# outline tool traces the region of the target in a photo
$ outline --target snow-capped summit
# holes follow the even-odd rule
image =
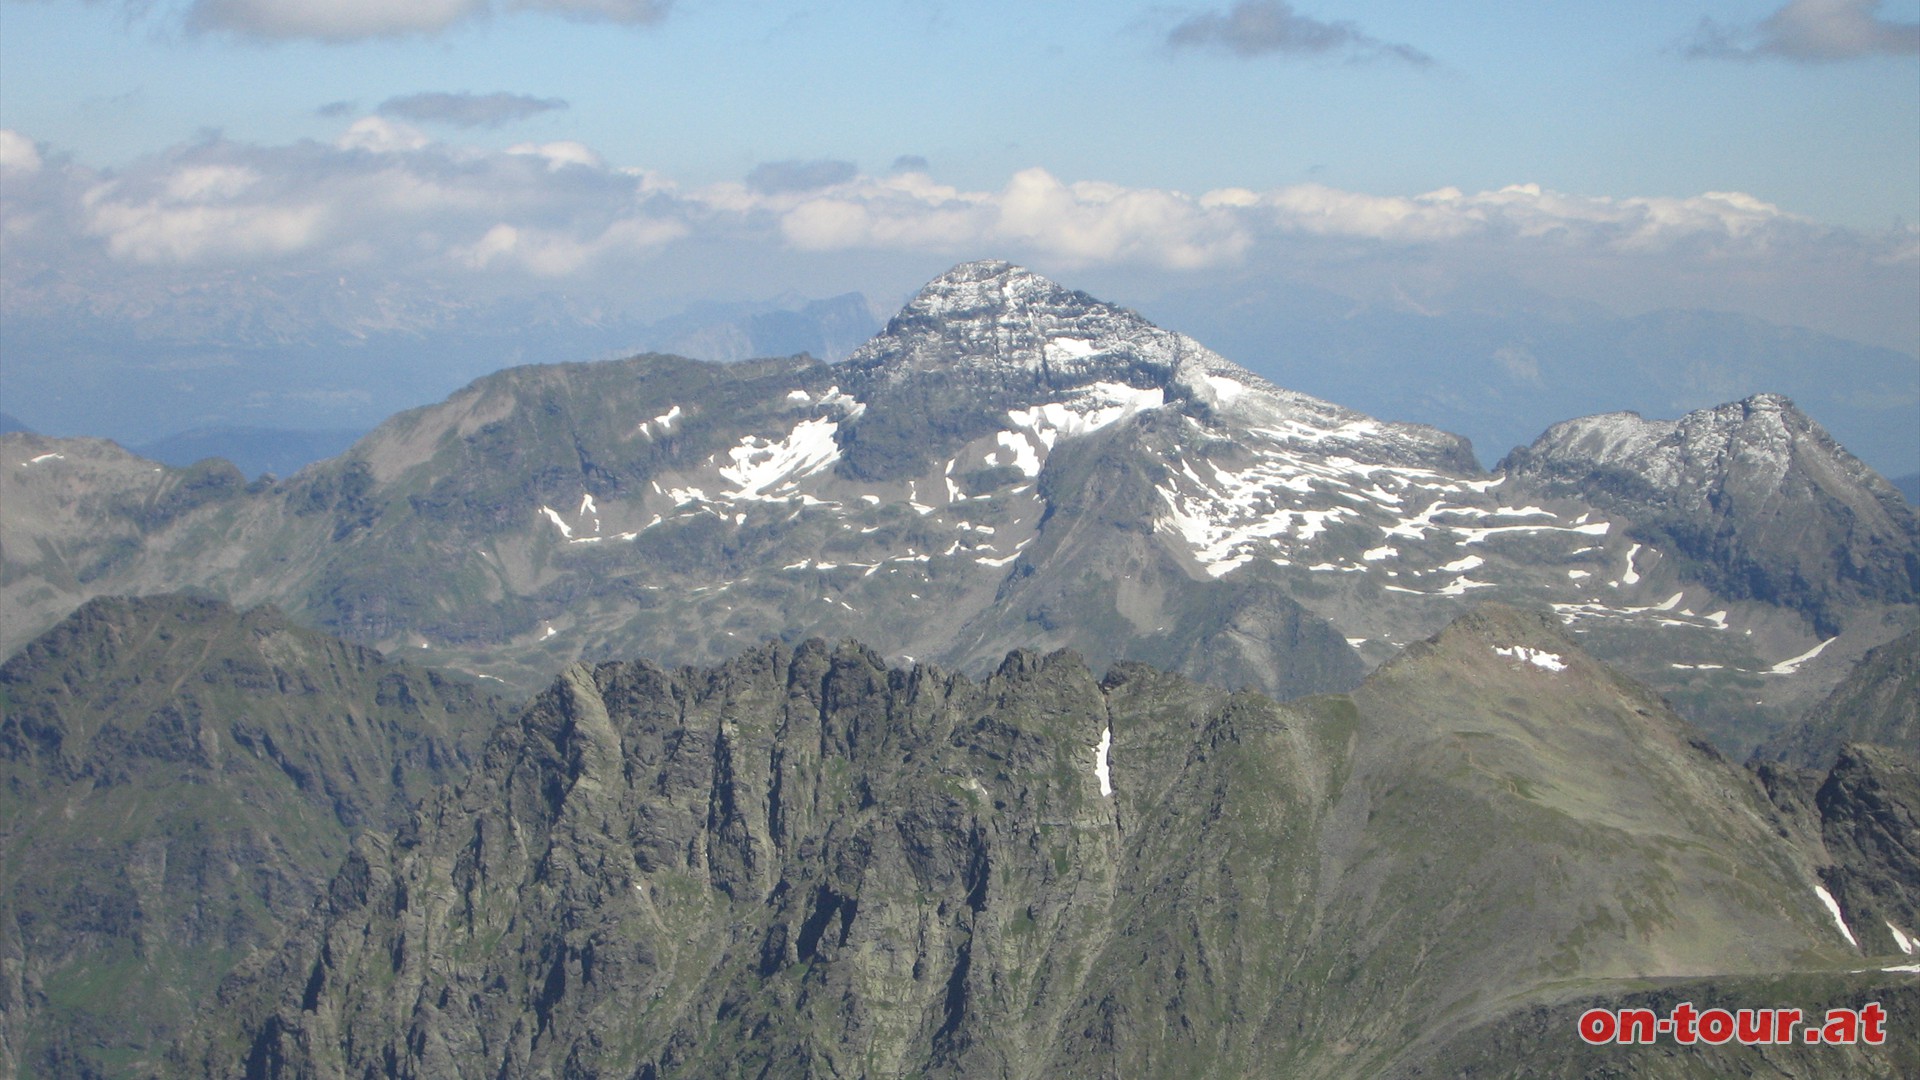
[[[1049,397],[1091,389],[1102,408],[1118,393],[1139,407],[1155,393],[1154,407],[1174,403],[1279,441],[1354,446],[1358,456],[1476,471],[1471,451],[1460,438],[1422,425],[1385,423],[1327,401],[1285,389],[1228,360],[1188,336],[1160,328],[1137,313],[1062,286],[1023,267],[996,259],[960,264],[927,284],[882,331],[846,362],[884,385],[930,377],[1017,392],[1042,405]]]
[[[1782,394],[1761,393],[1747,399],[1693,412],[1674,420],[1645,419],[1633,412],[1610,413],[1570,420],[1552,427],[1515,459],[1534,471],[1585,474],[1597,469],[1622,471],[1638,478],[1660,496],[1692,509],[1704,505],[1715,489],[1732,482],[1755,491],[1775,492],[1790,483],[1789,473],[1797,468],[1832,472],[1857,484],[1879,479]]]
[[[1136,386],[1165,385],[1185,353],[1206,351],[1191,339],[1158,328],[1135,313],[1063,287],[1020,266],[996,259],[964,263],[930,281],[877,335],[848,359],[848,365],[902,379],[925,373],[966,371],[1034,376],[1045,388],[1065,389],[1095,381],[1123,381]],[[1214,365],[1228,362],[1208,354]]]

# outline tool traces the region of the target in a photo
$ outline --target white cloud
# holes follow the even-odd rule
[[[689,230],[679,222],[639,217],[616,220],[594,237],[581,237],[563,232],[496,224],[474,244],[451,249],[452,258],[474,270],[516,268],[542,278],[561,278],[575,275],[605,257],[626,254],[644,254],[685,236]]]
[[[998,192],[965,192],[933,182],[922,173],[859,179],[821,194],[773,199],[735,188],[713,193],[730,212],[777,209],[783,238],[801,250],[916,249],[955,253],[1014,250],[1046,256],[1058,265],[1137,264],[1189,269],[1235,263],[1254,246],[1300,235],[1404,247],[1480,238],[1600,251],[1664,250],[1677,244],[1705,242],[1718,248],[1762,245],[1782,230],[1802,233],[1819,227],[1746,194],[1711,192],[1688,198],[1612,198],[1564,194],[1525,184],[1469,195],[1451,187],[1417,196],[1382,196],[1306,184],[1258,192],[1242,188],[1221,188],[1195,197],[1176,191],[1085,181],[1069,184],[1036,167],[1018,173]]]
[[[382,38],[434,35],[502,11],[524,11],[559,16],[573,21],[641,25],[657,22],[667,15],[672,0],[194,0],[186,15],[186,25],[193,30],[228,34],[265,41],[299,39],[346,43]]]
[[[312,205],[223,205],[158,198],[141,202],[113,201],[110,188],[96,189],[99,197],[88,200],[88,231],[105,239],[112,256],[152,265],[194,263],[216,258],[240,258],[283,255],[307,249],[318,239],[326,208]]]
[[[1017,173],[997,199],[999,212],[994,231],[998,238],[1026,243],[1072,263],[1139,261],[1189,269],[1231,260],[1245,250],[1251,238],[1226,207],[1207,207],[1179,192],[1129,188],[1102,182],[1080,182],[1067,186],[1040,168]]]
[[[576,141],[564,140],[538,144],[524,143],[511,146],[506,150],[508,154],[536,156],[544,160],[551,171],[571,165],[592,169],[601,169],[605,167],[605,161],[592,149]]]
[[[165,196],[171,202],[191,202],[203,200],[227,200],[237,197],[259,182],[261,176],[254,170],[244,166],[215,164],[182,168],[166,179]]]
[[[819,187],[723,183],[687,188],[655,173],[612,165],[580,142],[526,143],[504,151],[439,142],[387,117],[356,119],[335,142],[265,146],[215,139],[174,148],[111,174],[89,172],[18,132],[0,133],[9,266],[99,267],[123,275],[274,266],[434,282],[456,293],[485,281],[509,289],[513,274],[603,296],[631,293],[640,270],[726,276],[717,259],[781,266],[932,265],[988,256],[1012,258],[1052,272],[1098,269],[1155,274],[1290,274],[1329,282],[1352,274],[1498,272],[1567,295],[1658,295],[1662,281],[1693,290],[1706,306],[1739,309],[1742,295],[1814,295],[1794,282],[1822,281],[1862,312],[1898,292],[1920,264],[1920,232],[1910,228],[1881,235],[1824,227],[1746,193],[1713,191],[1685,197],[1594,197],[1520,184],[1475,193],[1448,187],[1420,195],[1370,194],[1310,183],[1264,190],[1233,186],[1197,193],[1095,180],[1067,181],[1039,167],[1019,171],[998,188],[960,188],[918,171],[869,175],[835,168],[835,182]]]
[[[1233,264],[1253,249],[1308,236],[1402,247],[1480,240],[1596,251],[1662,251],[1684,243],[1719,251],[1754,250],[1820,229],[1748,194],[1712,192],[1685,198],[1615,198],[1559,193],[1528,184],[1469,194],[1450,187],[1418,196],[1376,195],[1307,184],[1262,191],[1230,187],[1200,194],[1090,180],[1069,183],[1038,167],[1019,171],[998,191],[961,190],[919,172],[862,175],[849,166],[785,168],[831,179],[829,183],[723,183],[686,191],[649,172],[612,168],[591,148],[576,142],[527,143],[499,152],[439,144],[409,126],[376,115],[355,120],[334,143],[263,147],[217,141],[178,149],[90,187],[80,207],[86,233],[103,238],[114,255],[146,262],[190,261],[347,249],[475,269],[517,265],[545,277],[584,272],[608,256],[649,251],[689,235],[752,237],[802,252],[877,250],[973,257],[984,252],[1015,254],[1060,266],[1133,265],[1186,269]],[[15,132],[3,144],[8,161],[38,162],[33,144]]]
[[[1685,52],[1697,58],[1747,59],[1775,57],[1804,62],[1830,62],[1880,55],[1920,55],[1920,23],[1902,23],[1879,18],[1880,0],[1793,0],[1753,26],[1730,26],[1703,18]]]
[[[1091,181],[1066,184],[1041,168],[1020,171],[998,192],[965,192],[933,181],[925,173],[900,173],[881,178],[857,177],[820,193],[760,193],[734,188],[711,192],[723,206],[738,213],[770,208],[778,213],[781,234],[793,247],[810,251],[865,249],[937,251],[961,257],[980,250],[1017,250],[1041,254],[1067,266],[1122,262],[1188,268],[1228,262],[1245,249],[1250,237],[1229,206],[1197,200],[1180,193]]]
[[[188,25],[199,30],[220,31],[264,39],[300,38],[336,42],[436,33],[487,11],[487,0],[196,0],[188,15]]]
[[[424,133],[413,127],[377,116],[368,116],[355,121],[336,141],[335,145],[342,150],[358,150],[382,153],[417,150],[427,146],[431,141]]]
[[[1702,239],[1722,244],[1763,241],[1771,229],[1803,232],[1818,226],[1744,193],[1712,192],[1686,198],[1656,197],[1616,198],[1558,193],[1527,183],[1469,195],[1451,187],[1414,197],[1376,196],[1307,184],[1275,190],[1260,197],[1258,204],[1272,211],[1274,223],[1282,229],[1320,235],[1425,245],[1468,237],[1495,236],[1604,250],[1656,249]]]
[[[0,129],[0,174],[30,175],[38,172],[43,165],[37,148],[32,140],[12,129]]]

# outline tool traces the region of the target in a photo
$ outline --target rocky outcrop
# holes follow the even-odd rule
[[[1864,743],[1896,748],[1920,757],[1920,629],[1867,653],[1840,684],[1802,720],[1756,752],[1761,759],[1786,762],[1803,767],[1825,769],[1832,767],[1846,743]]]
[[[505,715],[500,703],[467,684],[386,660],[372,651],[295,627],[271,609],[239,613],[215,600],[169,597],[94,600],[0,666],[0,1037],[9,1076],[105,1075],[148,1063],[232,966],[253,950],[268,948],[304,913],[338,867],[356,831],[394,829],[433,785],[463,777],[487,731]]]
[[[1857,937],[1870,952],[1911,956],[1920,951],[1920,770],[1911,756],[1883,748],[1847,745],[1814,796],[1826,849],[1835,864],[1822,874]]]

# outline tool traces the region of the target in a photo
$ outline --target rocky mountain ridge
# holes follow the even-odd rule
[[[1555,609],[1595,651],[1658,688],[1740,755],[1823,696],[1854,657],[1912,625],[1920,533],[1911,510],[1790,405],[1756,398],[1738,423],[1679,422],[1753,447],[1786,439],[1788,468],[1771,475],[1740,453],[1688,458],[1719,494],[1704,511],[1679,507],[1644,481],[1622,495],[1623,470],[1558,449],[1564,432],[1489,475],[1461,440],[1429,428],[1381,421],[1274,386],[1179,335],[1005,263],[968,263],[941,276],[849,361],[831,366],[800,357],[719,366],[668,358],[514,369],[480,380],[442,404],[396,416],[341,457],[274,486],[253,486],[216,468],[163,470],[96,445],[5,435],[0,495],[29,512],[0,521],[10,648],[90,594],[211,587],[239,604],[271,601],[314,625],[531,690],[570,660],[649,655],[676,662],[713,662],[763,638],[848,637],[884,642],[895,662],[934,660],[977,674],[1014,648],[1075,648],[1096,666],[1131,658],[1282,696],[1351,688],[1365,671],[1488,597]]]
[[[471,781],[427,801],[399,835],[367,834],[313,915],[280,950],[229,983],[168,1067],[184,1075],[341,1075],[804,1076],[1419,1075],[1480,1032],[1595,993],[1632,993],[1654,980],[1756,981],[1783,970],[1819,971],[1852,987],[1888,986],[1895,1009],[1912,1008],[1913,978],[1869,970],[1819,898],[1817,865],[1778,835],[1766,796],[1649,693],[1586,657],[1549,619],[1488,605],[1373,673],[1356,693],[1278,704],[1127,664],[1098,681],[1076,656],[1013,653],[982,683],[923,664],[902,670],[856,644],[767,645],[708,670],[625,663],[570,667],[519,721],[499,729]],[[1836,1048],[1822,1062],[1892,1077],[1911,1053]],[[1708,1074],[1754,1068],[1744,1056]]]

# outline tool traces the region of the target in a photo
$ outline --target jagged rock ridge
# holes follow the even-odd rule
[[[1813,867],[1771,831],[1760,793],[1643,690],[1587,658],[1547,620],[1490,606],[1375,673],[1358,693],[1284,706],[1127,665],[1098,682],[1075,656],[1014,653],[981,684],[925,665],[902,671],[859,645],[757,648],[718,668],[666,670],[643,662],[572,668],[491,745],[471,782],[428,802],[398,838],[366,837],[311,923],[284,950],[230,986],[171,1067],[193,1075],[545,1073],[581,1076],[886,1075],[971,1076],[1380,1075],[1413,1068],[1464,1031],[1583,989],[1645,979],[1859,965],[1816,898]]]

